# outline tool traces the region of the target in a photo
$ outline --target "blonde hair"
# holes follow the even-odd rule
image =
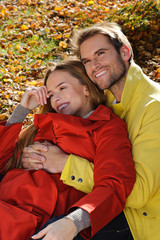
[[[99,105],[101,104],[106,105],[106,98],[103,91],[101,90],[90,80],[85,71],[85,69],[80,60],[76,59],[69,58],[69,59],[62,62],[48,69],[45,76],[44,81],[44,85],[46,85],[48,77],[49,77],[52,72],[57,71],[65,71],[71,74],[71,75],[79,80],[80,84],[85,85],[86,85],[89,91],[90,95],[89,94],[91,104],[93,109],[94,109]],[[35,128],[34,124],[33,124],[23,129],[25,130],[22,130],[18,138],[14,152],[12,156],[8,161],[4,168],[0,171],[3,173],[13,168],[17,168],[20,166],[21,158],[23,151],[24,148],[33,143],[33,141],[37,133],[37,129]],[[50,101],[51,100],[47,99],[47,104],[40,108],[39,112],[40,114],[44,114],[48,112],[54,112],[54,111],[51,106]],[[18,156],[17,158],[17,154],[18,152]]]
[[[131,56],[129,60],[130,62],[133,58],[133,50],[130,43],[127,38],[123,33],[121,30],[121,28],[115,23],[107,22],[105,23],[99,23],[87,28],[79,30],[76,30],[73,34],[72,39],[71,37],[71,42],[73,54],[77,55],[78,58],[80,58],[80,47],[83,42],[88,39],[98,34],[101,34],[106,36],[114,47],[115,47],[116,51],[120,54],[120,48],[124,45],[128,46],[129,50],[130,50]]]

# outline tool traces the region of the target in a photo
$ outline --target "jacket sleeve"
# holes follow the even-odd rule
[[[7,162],[7,161],[11,156],[13,153],[16,142],[19,134],[21,130],[22,124],[23,123],[19,123],[8,126],[5,126],[5,123],[7,122],[1,122],[0,125],[0,159],[0,170],[1,172],[1,168],[4,167]]]
[[[99,132],[94,136],[96,148],[96,153],[94,161],[94,181],[95,183],[92,192],[88,194],[81,199],[75,204],[74,204],[73,208],[78,207],[83,209],[89,213],[91,222],[91,233],[89,229],[82,231],[82,235],[87,239],[94,235],[102,228],[120,213],[124,208],[126,201],[127,196],[129,195],[133,187],[136,177],[135,170],[132,158],[131,147],[129,140],[127,135],[126,126],[120,118],[119,120],[115,119],[116,120],[108,122],[107,127],[103,126]]]
[[[147,106],[145,111],[143,115],[143,121],[141,122],[141,126],[138,132],[133,141],[132,146],[133,157],[137,174],[136,178],[136,182],[130,195],[127,200],[126,206],[132,208],[137,209],[141,209],[142,213],[145,211],[148,211],[147,204],[151,211],[152,205],[155,209],[159,204],[159,198],[157,198],[160,193],[160,102],[153,102]],[[154,209],[154,212],[160,213],[159,210]],[[142,209],[145,207],[146,205],[146,209]]]
[[[94,168],[94,164],[85,159],[81,157],[70,154],[68,159],[62,172],[61,177],[60,179],[62,180],[64,184],[74,187],[76,189],[85,193],[88,193],[92,191],[94,185],[93,174]]]

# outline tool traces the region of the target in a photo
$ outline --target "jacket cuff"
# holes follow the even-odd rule
[[[93,163],[92,163],[87,160],[77,156],[70,154],[62,173],[60,179],[62,180],[64,184],[74,187],[76,189],[85,193],[87,193],[91,192],[94,184],[93,177]]]

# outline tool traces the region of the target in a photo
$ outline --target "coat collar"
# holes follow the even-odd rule
[[[86,119],[79,117],[57,113],[48,113],[44,115],[45,114],[35,114],[34,122],[36,129],[49,126],[47,127],[51,128],[51,125],[57,126],[61,126],[64,128],[76,131],[80,131],[84,130],[86,131],[94,129],[104,124],[104,121],[109,121],[111,117],[112,111],[111,109],[103,105],[101,105]]]
[[[137,90],[143,87],[144,87],[144,80],[143,82],[144,77],[146,78],[148,77],[144,75],[140,67],[133,61],[132,61],[128,71],[126,80],[120,103],[114,104],[113,103],[114,99],[115,99],[112,93],[108,90],[106,90],[107,99],[108,103],[107,105],[113,109],[114,113],[118,115],[119,117],[124,118],[126,112],[130,110],[130,108],[136,99],[137,97]]]

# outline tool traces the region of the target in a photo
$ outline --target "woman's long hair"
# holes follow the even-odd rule
[[[52,72],[57,71],[65,71],[71,74],[71,75],[79,80],[80,84],[85,85],[87,86],[89,91],[90,95],[89,94],[91,104],[93,109],[97,108],[100,104],[106,105],[106,98],[103,91],[98,89],[96,85],[90,80],[85,71],[85,69],[82,64],[78,59],[69,59],[67,60],[62,62],[48,69],[45,76],[44,81],[44,85],[46,85],[48,77],[49,77]],[[13,168],[18,168],[20,167],[22,152],[23,154],[23,149],[33,143],[35,137],[37,133],[37,129],[35,128],[34,124],[31,124],[31,125],[22,130],[19,135],[15,148],[14,152],[12,156],[8,161],[4,168],[1,171],[1,173],[4,173]],[[41,114],[45,114],[48,112],[56,112],[52,109],[51,104],[49,99],[47,99],[47,104],[46,104],[40,108],[38,113]]]

